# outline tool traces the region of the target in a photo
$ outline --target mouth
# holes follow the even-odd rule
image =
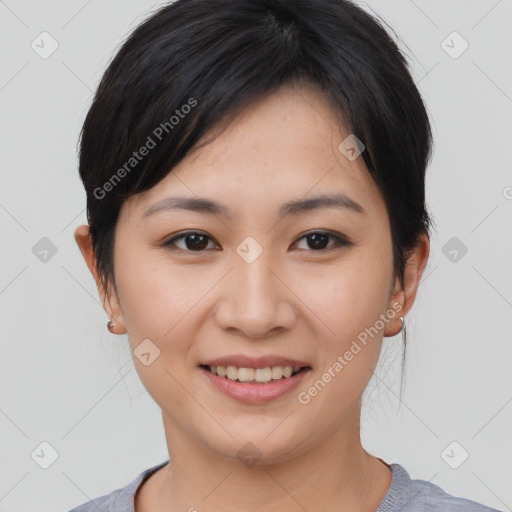
[[[298,386],[311,375],[313,369],[309,362],[283,356],[276,355],[250,356],[246,354],[233,354],[202,361],[198,366],[209,385],[215,390],[236,401],[254,405],[261,405],[280,398],[284,399]]]
[[[310,366],[290,365],[281,365],[260,367],[256,368],[252,367],[239,367],[232,365],[201,365],[199,366],[212,374],[224,379],[240,383],[267,385],[275,382],[292,378],[300,373],[304,373],[312,369]]]

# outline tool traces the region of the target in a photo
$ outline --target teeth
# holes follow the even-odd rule
[[[234,366],[227,366],[226,372],[227,376],[230,380],[236,380],[238,377],[238,368],[237,368]]]
[[[287,366],[283,368],[283,373],[284,377],[289,377],[291,376],[293,372],[293,368],[289,366]]]
[[[301,366],[280,366],[260,368],[240,368],[231,365],[227,366],[222,366],[210,366],[209,368],[212,373],[221,377],[226,377],[232,380],[237,380],[241,382],[258,382],[263,383],[281,379],[290,377],[294,373],[300,370]]]
[[[238,379],[242,382],[246,382],[253,381],[254,379],[255,374],[255,370],[251,368],[239,368],[238,371]]]
[[[270,382],[272,379],[272,372],[270,367],[265,367],[267,368],[259,368],[255,370],[255,380],[258,382]]]
[[[272,367],[271,372],[272,379],[279,379],[283,377],[283,367],[281,366],[275,366],[277,367]]]

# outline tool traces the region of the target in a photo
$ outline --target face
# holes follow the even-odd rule
[[[377,363],[383,337],[398,333],[405,298],[393,273],[391,233],[385,203],[360,157],[351,161],[337,147],[351,133],[342,127],[322,94],[310,86],[285,87],[246,108],[217,138],[188,155],[166,178],[149,191],[131,198],[123,204],[116,232],[114,257],[117,292],[111,299],[113,320],[126,328],[139,377],[161,409],[167,429],[215,453],[233,457],[250,441],[265,459],[277,461],[292,458],[334,436],[354,436],[360,412],[360,398]],[[298,374],[264,383],[237,382],[211,373],[204,365],[250,368],[230,375],[241,380],[283,375],[277,366],[302,367]],[[165,199],[178,197],[218,202],[219,208],[187,209]],[[338,194],[338,200],[326,205],[319,201],[286,208],[287,204]]]

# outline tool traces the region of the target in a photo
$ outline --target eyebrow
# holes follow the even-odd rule
[[[290,201],[282,205],[279,210],[279,216],[292,215],[298,215],[305,212],[321,208],[330,207],[344,208],[357,213],[365,213],[364,208],[358,203],[343,193],[333,193],[329,194],[322,194],[308,198]],[[233,214],[227,206],[210,199],[195,197],[169,197],[158,202],[146,211],[142,216],[147,217],[161,211],[178,210],[186,210],[215,215],[222,215],[227,218],[232,218]]]

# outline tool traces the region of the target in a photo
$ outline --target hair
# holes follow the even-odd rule
[[[232,120],[252,101],[267,95],[282,86],[305,82],[317,86],[325,95],[336,114],[365,146],[361,158],[383,197],[389,217],[393,251],[394,275],[403,283],[405,264],[422,232],[430,238],[431,219],[425,205],[425,171],[431,157],[432,135],[426,108],[408,69],[406,58],[378,20],[348,0],[216,0],[213,7],[211,0],[178,0],[161,7],[135,28],[114,56],[99,84],[79,137],[79,172],[87,194],[87,215],[98,274],[106,290],[115,282],[113,252],[116,226],[123,200],[156,186],[196,146],[199,139],[226,120]],[[407,333],[404,327],[402,370],[403,377]]]

